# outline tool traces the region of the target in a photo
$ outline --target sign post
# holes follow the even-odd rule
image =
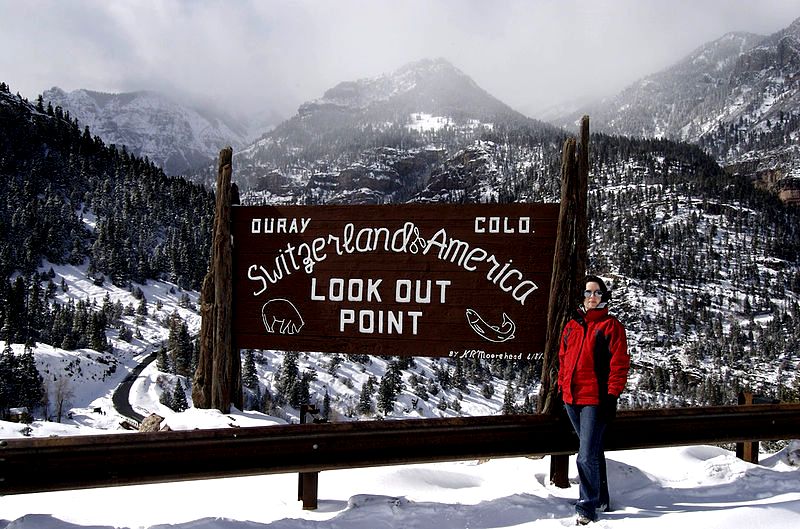
[[[232,203],[238,203],[237,187],[231,182],[232,172],[232,148],[226,147],[220,151],[217,177],[215,214],[210,269],[203,282],[200,301],[202,318],[200,334],[200,352],[192,386],[192,396],[194,405],[199,408],[214,408],[228,414],[231,405],[242,408],[241,369],[239,350],[235,347],[231,332],[232,314],[232,290],[231,286],[232,260],[230,225],[230,214]]]
[[[569,138],[565,141],[562,154],[561,181],[561,204],[550,294],[550,304],[547,322],[547,337],[542,366],[542,381],[537,408],[540,414],[555,414],[560,406],[557,395],[558,355],[561,332],[568,321],[579,293],[584,287],[579,283],[586,271],[588,244],[588,216],[587,218],[589,117],[584,115],[581,122],[580,143],[576,145],[575,138]],[[554,454],[551,458],[551,481],[560,488],[568,488],[568,457]]]

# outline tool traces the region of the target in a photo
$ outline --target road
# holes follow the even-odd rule
[[[157,351],[153,351],[146,357],[128,374],[120,385],[115,390],[112,396],[112,402],[117,413],[130,420],[139,426],[143,420],[144,416],[136,412],[130,404],[130,391],[133,383],[141,373],[145,367],[155,360],[157,355]]]

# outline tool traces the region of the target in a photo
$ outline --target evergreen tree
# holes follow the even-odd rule
[[[310,383],[317,378],[316,372],[311,370],[305,370],[299,380],[296,379],[290,390],[289,405],[295,408],[299,408],[301,404],[310,404]]]
[[[245,350],[245,360],[243,364],[242,379],[242,383],[244,387],[254,391],[258,389],[259,385],[257,370],[255,360],[255,352],[251,349]]]
[[[157,351],[156,361],[157,369],[162,372],[170,372],[169,361],[169,357],[168,352],[165,346],[163,346]]]
[[[449,369],[447,365],[443,366],[437,363],[434,366],[434,372],[437,381],[443,390],[449,389],[451,385],[451,378]],[[456,366],[457,371],[460,364],[460,360],[456,359]]]
[[[330,357],[327,371],[331,376],[335,377],[338,370],[342,363],[342,356],[338,354],[332,354]]]
[[[19,358],[16,367],[17,405],[27,407],[31,412],[42,403],[44,392],[43,380],[36,366],[34,355],[31,349],[27,348]]]
[[[189,334],[188,327],[176,311],[169,317],[169,334],[167,342],[167,346],[170,357],[170,366],[175,374],[186,376],[191,376],[194,352],[194,346],[191,338]]]
[[[528,392],[525,397],[525,398],[521,412],[524,414],[536,414],[536,405]]]
[[[146,299],[143,294],[142,296],[139,305],[137,309],[137,314],[141,316],[147,316],[148,314],[147,303]]]
[[[8,410],[16,405],[17,393],[17,381],[15,376],[17,361],[9,342],[7,342],[0,356],[0,417],[5,418],[7,417]]]
[[[403,389],[402,375],[400,365],[397,361],[390,362],[386,373],[381,379],[379,387],[377,400],[379,411],[387,415],[393,411],[395,402],[397,397]]]
[[[293,387],[294,387],[299,377],[298,360],[299,355],[295,352],[287,352],[284,356],[284,361],[280,369],[277,377],[276,392],[275,399],[280,403],[289,401]]]
[[[102,311],[97,311],[91,313],[87,330],[87,341],[92,349],[100,352],[109,351],[109,345],[105,330],[107,325],[107,321],[105,315]]]
[[[182,384],[179,378],[174,389],[172,400],[172,409],[177,412],[185,411],[189,407],[184,388]]]
[[[177,353],[178,362],[176,366],[176,370],[177,374],[189,377],[192,373],[193,354],[194,350],[193,343],[186,323],[181,323],[178,335],[178,355]]]
[[[367,415],[372,413],[372,398],[375,392],[375,379],[371,376],[367,381],[363,383],[361,389],[359,397],[359,401],[357,410],[360,415]]]
[[[133,338],[133,334],[129,327],[125,324],[121,324],[118,335],[120,339],[126,342],[130,343]]]
[[[456,364],[455,371],[453,375],[453,386],[462,391],[466,389],[468,385],[468,382],[466,376],[462,359],[456,359]]]
[[[173,409],[174,405],[173,398],[173,392],[166,387],[162,392],[159,398],[159,402],[168,408]]]
[[[331,401],[329,393],[326,388],[325,394],[323,399],[322,416],[325,420],[329,420],[330,416],[331,406]]]
[[[504,415],[511,415],[516,414],[515,396],[515,392],[512,384],[510,382],[506,389],[504,396],[502,411]]]
[[[379,411],[386,415],[390,414],[393,410],[397,392],[394,386],[393,378],[387,374],[381,378],[380,384],[378,389],[377,404]]]

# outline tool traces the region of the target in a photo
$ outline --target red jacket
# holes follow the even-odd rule
[[[627,351],[627,341],[625,328],[615,317],[608,315],[608,308],[585,310],[579,309],[573,319],[568,322],[563,331],[560,343],[559,360],[560,364],[558,382],[565,403],[577,405],[599,405],[601,398],[608,394],[619,396],[624,389],[627,379],[630,362],[630,358]]]

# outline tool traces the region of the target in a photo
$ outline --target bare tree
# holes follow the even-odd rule
[[[51,402],[50,399],[51,383],[49,377],[44,377],[42,386],[43,390],[43,394],[41,402],[43,413],[43,418],[46,422],[50,420],[50,406]]]
[[[72,387],[71,380],[67,377],[58,377],[55,382],[54,387],[54,398],[56,418],[57,422],[61,423],[65,407],[70,404],[70,399],[74,398],[74,391]]]

